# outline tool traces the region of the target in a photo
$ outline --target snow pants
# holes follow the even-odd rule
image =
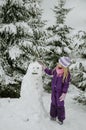
[[[54,94],[54,100],[55,98],[54,104],[52,100],[50,110],[50,116],[53,117],[58,117],[59,120],[62,121],[65,119],[65,110],[64,101],[60,101],[59,98],[61,95],[62,94],[55,91]]]

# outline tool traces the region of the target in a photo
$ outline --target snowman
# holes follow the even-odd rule
[[[27,72],[23,79],[21,87],[21,93],[20,93],[22,101],[23,100],[25,100],[29,102],[30,98],[32,100],[33,97],[36,97],[34,98],[38,97],[38,93],[42,90],[42,69],[41,65],[37,62],[34,62],[29,64]]]

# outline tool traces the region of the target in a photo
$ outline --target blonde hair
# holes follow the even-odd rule
[[[57,66],[58,66],[62,67],[64,70],[64,72],[62,82],[64,82],[66,78],[67,81],[69,71],[69,67],[65,67],[63,66],[59,63],[56,64],[58,65],[52,70],[55,70]]]
[[[63,67],[64,70],[63,79],[62,81],[64,82],[66,78],[67,81],[69,70],[69,69],[70,68],[66,67],[67,68]]]

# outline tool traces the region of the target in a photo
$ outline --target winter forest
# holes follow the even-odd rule
[[[86,121],[85,123],[86,117],[86,30],[81,28],[77,29],[71,25],[73,20],[73,17],[69,25],[67,22],[67,18],[76,7],[71,6],[66,6],[68,1],[69,0],[54,0],[54,4],[50,11],[52,11],[52,15],[49,14],[49,11],[44,13],[48,9],[48,5],[46,10],[42,2],[46,1],[44,4],[51,4],[49,0],[0,0],[0,115],[1,119],[0,120],[1,124],[0,126],[0,130],[20,130],[18,129],[25,130],[53,130],[51,129],[58,130],[85,130],[86,128]],[[69,87],[65,105],[67,110],[66,114],[67,118],[63,126],[58,125],[58,123],[50,121],[49,116],[51,89],[51,82],[52,76],[47,76],[43,71],[40,65],[37,61],[39,60],[43,62],[48,68],[54,69],[60,57],[67,56],[71,58],[71,64],[69,68],[70,69],[71,77],[70,87]],[[50,16],[53,22],[49,25],[49,20]],[[73,16],[77,18],[77,13]],[[74,0],[80,2],[83,0]]]

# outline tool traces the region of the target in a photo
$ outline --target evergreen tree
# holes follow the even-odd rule
[[[78,49],[79,53],[80,54],[82,58],[86,59],[86,32],[84,31],[80,31],[78,35],[79,35],[79,39],[81,44],[80,44]],[[81,35],[80,36],[80,34],[81,34]]]
[[[44,25],[44,24],[41,20],[41,9],[38,8],[41,7],[37,5],[39,5],[39,1],[33,0],[6,0],[6,4],[5,2],[4,5],[1,6],[0,11],[0,50],[2,50],[0,53],[2,61],[2,66],[7,76],[12,79],[9,82],[7,86],[5,83],[5,81],[3,85],[0,86],[5,86],[5,89],[8,86],[8,89],[13,87],[14,86],[15,86],[14,89],[15,92],[15,89],[19,90],[19,87],[21,83],[22,77],[26,72],[27,68],[29,64],[32,59],[36,59],[37,57],[41,57],[42,54],[42,53],[38,53],[42,50],[42,44],[44,44],[45,34],[42,28]],[[40,54],[41,54],[41,55],[37,55]],[[13,83],[12,85],[12,83],[13,80]],[[7,88],[6,90],[5,93],[7,90]],[[18,89],[17,87],[18,85]],[[18,92],[20,91],[16,91]],[[18,94],[17,96],[19,96]],[[16,84],[14,85],[13,84]]]
[[[85,50],[86,46],[86,42],[85,44],[86,40],[86,32],[84,31],[80,31],[73,37],[74,47],[73,45],[74,49],[73,52],[71,54],[73,57],[73,63],[71,67],[71,72],[72,76],[71,80],[72,84],[73,84],[82,91],[79,92],[81,92],[79,96],[74,99],[78,100],[78,102],[85,104],[86,104],[86,66],[85,68],[86,64],[86,48]]]
[[[85,43],[86,39],[86,32],[82,31],[79,31],[77,35],[75,35],[75,40],[74,41],[76,46],[73,48],[75,48],[74,51],[75,51],[74,55],[76,55],[76,58],[74,60],[74,64],[72,69],[74,69],[72,70],[74,77],[73,75],[72,81],[74,85],[75,85],[82,90],[85,91],[86,87],[86,81],[85,83],[86,75],[86,71],[85,67],[86,59],[86,52],[85,47],[86,47]],[[74,74],[73,70],[75,71],[76,69],[76,74]]]
[[[5,52],[6,52],[5,54],[6,60],[11,67],[12,67],[12,62],[11,58],[9,54],[9,50],[14,46],[16,45],[19,49],[19,44],[22,39],[29,37],[31,37],[31,34],[32,32],[28,30],[31,30],[30,26],[27,23],[27,22],[29,19],[30,18],[29,11],[26,9],[22,0],[21,1],[13,0],[6,0],[6,4],[2,5],[0,13],[1,23],[0,36],[1,38],[4,42]]]
[[[24,0],[25,7],[29,8],[30,18],[28,22],[28,23],[32,29],[33,33],[33,35],[31,39],[30,40],[31,44],[32,43],[30,47],[29,48],[22,46],[23,51],[26,51],[26,49],[28,53],[28,51],[30,52],[29,55],[30,59],[35,60],[39,58],[39,59],[43,59],[44,49],[43,49],[45,45],[46,34],[44,28],[45,23],[42,19],[41,21],[42,13],[42,9],[40,7],[41,1],[39,0]]]
[[[47,28],[48,34],[46,49],[46,53],[44,54],[46,54],[44,59],[45,59],[47,66],[51,67],[49,68],[53,68],[57,65],[58,59],[62,56],[70,56],[71,50],[72,49],[70,45],[72,44],[71,36],[70,35],[72,28],[67,26],[65,23],[66,17],[66,16],[70,11],[72,9],[67,9],[63,6],[65,6],[65,1],[63,0],[59,0],[58,5],[55,5],[53,12],[54,10],[56,18],[56,22],[55,25],[52,26]],[[47,80],[47,85],[45,81],[44,83],[45,89],[48,89],[49,92],[50,88],[49,90],[51,84],[50,82],[51,78],[49,78],[49,83]]]
[[[44,24],[41,19],[42,11],[40,8],[40,1],[34,0],[19,0],[21,1],[13,0],[7,0],[5,5],[2,6],[0,15],[2,20],[3,26],[1,29],[0,34],[1,34],[1,38],[6,41],[6,50],[10,50],[9,49],[12,44],[14,47],[15,43],[23,52],[23,54],[22,56],[30,61],[31,59],[32,56],[34,60],[35,59],[38,57],[41,58],[43,56],[42,49],[43,44],[45,44],[45,37],[46,35],[43,28]],[[21,57],[16,57],[17,61],[19,62],[20,58]],[[9,62],[10,64],[12,66],[12,62]],[[14,66],[17,66],[14,64],[17,64],[13,62]],[[7,51],[8,55],[9,57],[9,53]],[[7,57],[7,54],[6,55]],[[20,66],[21,68],[21,65]],[[18,68],[19,70],[19,67]]]
[[[17,0],[19,1],[15,0],[6,0],[6,4],[3,5],[2,8],[0,15],[2,20],[2,23],[8,23],[9,24],[10,23],[22,21],[27,21],[28,20],[30,16],[28,10],[26,9],[22,0]]]
[[[54,7],[54,11],[56,15],[56,21],[55,25],[51,26],[53,27],[48,27],[48,32],[50,32],[50,35],[47,41],[47,45],[48,49],[50,46],[50,50],[51,51],[47,52],[48,58],[46,57],[49,61],[50,66],[53,67],[55,67],[56,64],[59,58],[59,57],[64,56],[69,56],[69,54],[71,51],[71,46],[70,46],[72,41],[70,37],[70,33],[72,29],[72,28],[67,26],[65,23],[66,16],[70,11],[72,9],[67,9],[64,7],[65,3],[65,1],[63,0],[61,0],[57,3],[59,4]],[[50,61],[52,61],[51,65],[50,62]]]

